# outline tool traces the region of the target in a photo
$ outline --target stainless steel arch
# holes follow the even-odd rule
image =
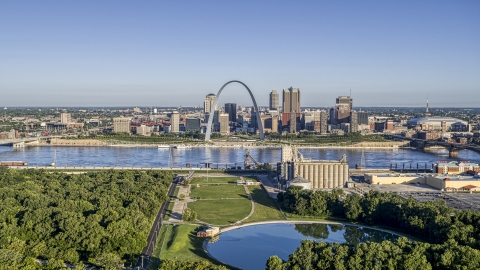
[[[210,140],[211,131],[214,115],[215,110],[218,100],[223,89],[229,84],[234,82],[242,84],[247,90],[249,93],[253,102],[255,111],[256,111],[256,115],[260,136],[260,140],[264,141],[264,135],[263,128],[259,111],[254,97],[250,89],[242,82],[237,80],[233,80],[224,84],[220,89],[216,96],[211,108],[209,117],[208,121],[207,130],[205,138],[205,142]]]

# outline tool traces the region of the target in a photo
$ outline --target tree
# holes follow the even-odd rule
[[[182,220],[187,221],[195,221],[197,218],[197,213],[189,208],[186,208],[182,216]]]

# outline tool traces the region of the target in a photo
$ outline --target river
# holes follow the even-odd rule
[[[245,148],[229,148],[197,147],[185,149],[169,149],[137,147],[83,147],[61,146],[31,146],[19,149],[7,146],[0,146],[0,161],[21,161],[28,162],[30,166],[46,166],[52,163],[56,157],[57,166],[107,166],[150,167],[185,167],[188,162],[193,167],[202,166],[206,163],[213,163],[212,167],[218,166],[224,169],[226,162],[230,168],[235,164],[242,167],[244,160]],[[425,152],[412,149],[365,149],[363,154],[367,168],[386,168],[393,164],[398,164],[399,168],[404,164],[406,169],[411,164],[416,168],[417,162],[422,169],[426,163],[429,169],[432,163],[437,161],[468,160],[476,163],[480,163],[480,154],[469,150],[463,150],[459,152],[458,158],[449,158],[447,150],[437,149],[433,152]],[[332,149],[320,148],[299,149],[304,157],[316,160],[339,160],[345,153],[351,168],[361,163],[363,149],[339,148]],[[259,162],[277,163],[281,158],[281,148],[250,148],[250,154]]]

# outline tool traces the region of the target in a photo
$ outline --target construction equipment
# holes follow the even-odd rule
[[[245,169],[251,169],[252,163],[255,165],[255,168],[264,169],[266,169],[264,165],[256,161],[250,154],[250,152],[248,148],[246,151],[245,157],[245,161],[244,163]]]

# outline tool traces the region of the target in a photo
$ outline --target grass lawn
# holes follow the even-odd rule
[[[191,190],[190,197],[199,197],[202,199],[212,199],[229,198],[233,198],[237,199],[242,198],[246,198],[246,194],[243,186],[236,185],[232,184],[224,184],[222,185],[201,185],[198,187],[195,185],[191,185]]]
[[[244,198],[242,199],[229,199],[207,200],[199,200],[188,204],[188,208],[193,209],[198,215],[198,219],[204,222],[206,222],[212,225],[225,226],[240,220],[246,217],[250,213],[251,209],[251,204],[250,199]]]
[[[248,187],[255,202],[255,210],[252,216],[244,222],[254,222],[270,220],[284,220],[285,218],[273,200],[268,195],[260,186],[250,186]]]
[[[165,218],[163,219],[168,220],[169,220],[171,216],[172,212],[175,202],[173,201],[172,200],[169,204],[169,205],[165,213]]]
[[[171,199],[179,198],[178,197],[178,195],[180,187],[176,187],[172,198]]]
[[[163,225],[156,244],[156,247],[152,255],[148,269],[153,270],[158,269],[161,260],[169,259],[179,261],[196,261],[205,260],[217,265],[222,264],[210,258],[204,251],[202,246],[205,239],[196,237],[196,225]]]
[[[219,184],[236,183],[237,180],[240,180],[240,177],[208,177],[208,182],[207,179],[206,174],[202,177],[197,177],[193,178],[191,183],[192,185],[197,184],[201,184],[199,185],[206,184]],[[245,180],[252,180],[256,182],[259,181],[254,177],[244,177]]]

